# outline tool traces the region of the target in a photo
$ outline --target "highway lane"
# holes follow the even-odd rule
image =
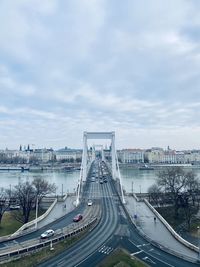
[[[98,225],[84,238],[72,247],[50,260],[38,266],[44,267],[49,266],[47,267],[60,266],[58,267],[67,266],[74,266],[78,264],[82,261],[84,262],[85,258],[97,250],[112,236],[116,229],[119,222],[119,219],[115,201],[114,201],[112,188],[109,183],[105,183],[99,186],[102,197],[100,201],[101,202],[102,210],[101,219]]]
[[[6,241],[2,241],[0,244],[0,249],[1,249],[5,248],[9,246],[9,247],[13,244],[19,243],[30,240],[36,238],[40,239],[40,235],[45,231],[49,229],[52,229],[56,231],[57,229],[61,229],[72,223],[73,221],[74,216],[79,213],[83,213],[86,204],[85,201],[82,201],[80,205],[72,211],[61,218],[45,226],[38,230],[26,235],[20,237],[14,238],[16,239]],[[88,181],[85,185],[84,199],[87,199],[88,193],[90,187],[90,183]]]
[[[95,266],[104,258],[112,252],[116,248],[120,246],[128,250],[132,254],[149,264],[149,266],[168,267],[176,266],[179,267],[189,267],[200,266],[197,264],[190,263],[165,252],[156,247],[155,247],[140,236],[137,230],[128,218],[123,206],[118,197],[114,186],[111,180],[107,183],[100,184],[95,182],[89,182],[89,179],[85,186],[84,199],[85,204],[88,198],[92,198],[97,203],[101,204],[102,214],[99,224],[85,237],[68,249],[55,257],[38,266],[45,267],[58,266],[60,267],[69,266],[78,266],[82,267]]]

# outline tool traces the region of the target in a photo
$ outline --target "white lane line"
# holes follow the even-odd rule
[[[105,246],[105,245],[99,249],[99,252],[102,252],[104,250]]]
[[[132,256],[133,256],[138,254],[144,251],[142,250],[138,251],[134,253],[129,254]]]
[[[150,259],[150,258],[146,256],[147,257],[141,258],[144,260],[153,264],[157,264],[155,262]]]
[[[176,267],[175,266],[170,264],[165,261],[164,261],[159,258],[158,258],[146,251],[144,251],[146,254],[159,261],[163,263],[168,266],[172,267]],[[129,239],[128,239],[133,245],[137,246],[134,242]],[[155,251],[154,252],[155,254]]]

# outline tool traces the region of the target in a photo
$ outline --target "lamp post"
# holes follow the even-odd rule
[[[36,213],[35,226],[36,230],[37,229],[38,221],[37,223],[38,215],[38,197],[37,195],[36,204]]]
[[[132,182],[132,196],[133,194],[133,180]]]
[[[200,261],[200,237],[199,232],[200,228],[198,225],[197,227],[198,241],[199,252],[198,253],[198,261]]]

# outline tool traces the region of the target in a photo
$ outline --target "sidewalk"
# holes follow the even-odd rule
[[[42,221],[38,222],[38,229],[39,229],[48,224],[62,217],[73,210],[75,207],[74,203],[75,205],[76,197],[74,196],[67,196],[67,198],[63,201],[57,201],[57,202],[51,211],[46,218],[45,217]]]
[[[180,242],[175,238],[174,238],[170,232],[166,227],[160,220],[146,204],[144,201],[136,201],[135,197],[130,196],[126,196],[126,207],[128,211],[135,223],[138,228],[146,235],[152,240],[164,247],[168,249],[176,252],[180,254],[188,257],[197,259],[198,257],[198,253],[187,247]],[[137,219],[136,216],[133,215],[137,214]],[[153,218],[156,217],[156,219]]]

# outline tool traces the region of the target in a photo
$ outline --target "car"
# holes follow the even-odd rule
[[[92,200],[88,200],[88,201],[87,205],[90,206],[92,206],[93,203]]]
[[[83,216],[80,214],[79,214],[77,215],[73,218],[74,223],[75,222],[80,222],[78,221],[82,220]]]
[[[96,178],[95,180],[95,177],[92,177],[91,180],[93,182],[95,182]]]
[[[19,210],[20,209],[20,205],[16,204],[17,205],[10,205],[10,210]]]
[[[41,235],[41,239],[46,239],[44,238],[52,237],[54,234],[54,230],[50,229],[46,231],[42,234]]]
[[[103,180],[101,178],[100,180],[100,184],[103,184]]]

